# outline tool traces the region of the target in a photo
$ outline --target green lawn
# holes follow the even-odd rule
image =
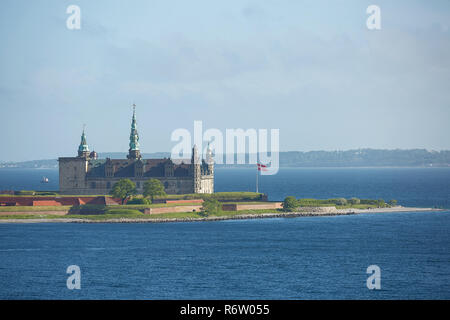
[[[360,209],[379,208],[378,207],[377,205],[367,204],[348,204],[346,205],[336,205],[336,208],[339,209],[347,209],[351,208]]]
[[[72,207],[70,206],[0,206],[0,212],[27,212],[52,211],[64,211],[68,210]]]
[[[204,218],[205,216],[198,212],[178,212],[158,214],[144,214],[139,211],[131,209],[109,209],[105,214],[93,215],[80,215],[72,214],[63,216],[47,215],[8,215],[0,216],[0,220],[5,219],[34,219],[38,218],[43,219],[78,219],[101,220],[126,218],[133,219],[193,219]],[[209,217],[231,217],[239,215],[259,214],[266,213],[283,213],[283,211],[275,209],[263,209],[261,210],[224,211],[209,215]]]

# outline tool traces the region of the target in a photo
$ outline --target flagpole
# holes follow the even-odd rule
[[[260,193],[258,191],[258,182],[259,168],[257,164],[256,179],[256,193]]]

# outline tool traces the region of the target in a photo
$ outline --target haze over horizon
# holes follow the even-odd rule
[[[365,151],[367,152],[368,150],[377,152],[384,151],[383,155],[388,158],[388,153],[398,151],[403,152],[410,152],[408,156],[412,157],[415,151],[426,150],[427,156],[438,153],[448,158],[448,154],[450,150],[438,150],[416,149],[383,149],[361,148],[360,149],[338,150],[311,150],[307,151],[297,150],[280,151],[280,155],[283,161],[285,161],[284,157],[292,157],[292,155],[287,156],[286,154],[293,153],[298,153],[307,154],[312,153],[319,154],[323,152],[327,154],[322,154],[322,159],[318,159],[318,161],[325,159],[329,159],[330,153],[340,152],[343,153],[347,153],[353,151],[358,152],[358,150]],[[95,150],[98,154],[98,159],[105,159],[108,157],[126,158],[128,153],[123,151],[114,151],[104,152]],[[170,157],[170,151],[159,151],[155,152],[145,152],[141,154],[144,159]],[[50,161],[57,160],[57,158],[42,158],[40,159],[31,159],[15,161],[5,161],[0,158],[0,164],[28,163],[29,162]],[[218,154],[213,157],[216,159],[221,156],[223,160],[222,164],[226,164],[225,154]],[[416,155],[416,160],[420,160],[422,155],[424,154]],[[248,152],[245,153],[246,159],[246,164],[248,164]],[[74,155],[69,155],[70,157]]]
[[[256,1],[228,1],[223,3],[207,1],[62,1],[46,0],[36,2],[6,0],[2,2],[0,14],[0,134],[3,139],[0,161],[20,161],[75,156],[84,122],[90,149],[127,152],[133,102],[137,104],[137,120],[142,153],[167,152],[176,144],[170,141],[171,132],[179,127],[193,131],[193,120],[203,120],[204,131],[209,128],[280,129],[280,151],[345,150],[362,148],[450,150],[450,95],[447,87],[450,82],[450,3],[446,1],[353,1],[329,3],[322,1],[281,1],[260,3]],[[381,30],[368,30],[366,9],[371,3],[381,7]],[[81,9],[81,30],[68,30],[66,7],[76,3]]]

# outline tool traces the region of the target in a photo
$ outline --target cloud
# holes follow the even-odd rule
[[[448,56],[450,45],[447,31],[422,30],[416,33],[403,30],[392,30],[376,33],[359,35],[336,35],[325,38],[298,30],[292,30],[281,34],[253,39],[251,43],[232,42],[224,43],[204,42],[179,36],[176,41],[168,41],[159,45],[143,41],[132,43],[126,48],[116,49],[112,63],[117,65],[119,61],[129,61],[117,67],[116,71],[123,82],[121,86],[124,90],[146,92],[150,95],[162,94],[172,97],[181,97],[185,94],[197,94],[207,96],[222,96],[221,92],[236,92],[260,96],[268,96],[287,95],[303,88],[317,87],[325,92],[336,93],[341,90],[341,95],[351,94],[348,90],[362,91],[367,94],[375,88],[383,91],[400,79],[402,86],[411,89],[421,84],[431,89],[442,87],[442,81],[446,79],[450,73]]]

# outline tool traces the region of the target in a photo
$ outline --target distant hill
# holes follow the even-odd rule
[[[389,167],[450,167],[450,150],[438,151],[429,151],[425,149],[394,150],[372,149],[357,149],[359,150],[335,151],[318,151],[302,152],[298,151],[284,152],[280,152],[280,167]],[[57,160],[51,159],[49,160],[36,160],[21,162],[0,162],[0,167],[35,168],[58,168]],[[126,158],[127,153],[119,152],[107,152],[103,153],[99,153],[99,158],[117,158],[121,159]],[[170,152],[159,152],[155,153],[143,153],[143,157],[148,159],[170,157]],[[220,167],[225,165],[217,165]]]
[[[102,159],[110,158],[113,159],[126,159],[126,158],[128,154],[127,152],[106,152],[102,153],[98,153],[98,157]],[[153,153],[142,153],[142,157],[147,159],[151,159],[166,158],[170,157],[170,152],[157,152]]]
[[[58,166],[58,161],[55,159],[51,159],[47,160],[33,160],[22,162],[0,162],[0,168],[53,168],[57,168]]]
[[[285,167],[384,167],[388,166],[399,167],[427,167],[431,166],[444,167],[450,166],[450,151],[430,151],[423,149],[416,149],[404,150],[398,149],[394,150],[372,149],[357,149],[359,150],[337,151],[286,152],[280,153],[280,166]]]

